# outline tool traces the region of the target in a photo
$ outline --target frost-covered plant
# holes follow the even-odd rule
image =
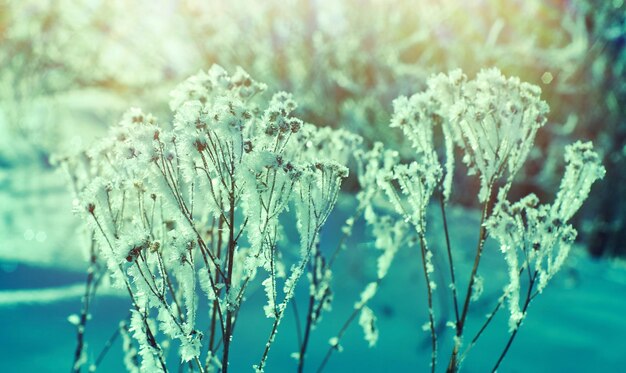
[[[500,244],[506,260],[510,280],[499,303],[508,298],[510,312],[509,321],[509,330],[512,334],[512,340],[523,320],[531,300],[544,289],[547,283],[561,268],[578,233],[568,222],[580,207],[589,193],[592,184],[603,177],[605,172],[597,154],[593,151],[591,143],[583,143],[579,141],[565,148],[565,173],[555,200],[553,204],[541,204],[535,195],[531,194],[514,203],[508,201],[502,190],[492,214],[485,223],[488,231]],[[526,271],[529,279],[524,301],[520,307],[520,276]],[[508,343],[496,366],[501,362],[511,343]]]
[[[604,176],[604,170],[590,143],[576,143],[565,150],[566,171],[553,205],[540,205],[537,196],[530,195],[515,203],[509,203],[507,195],[532,146],[538,129],[545,124],[548,106],[540,97],[541,89],[516,78],[506,78],[496,68],[482,71],[471,81],[460,70],[434,76],[428,82],[428,89],[409,98],[401,97],[394,102],[394,114],[391,125],[402,129],[415,150],[416,161],[408,165],[396,164],[378,173],[378,183],[387,193],[398,214],[413,226],[418,234],[428,301],[428,321],[424,329],[430,331],[432,343],[431,370],[436,370],[438,345],[435,312],[432,302],[433,292],[449,289],[454,305],[454,320],[445,320],[456,330],[447,371],[458,371],[465,355],[458,354],[463,346],[470,303],[480,296],[482,280],[478,270],[486,240],[490,235],[499,242],[507,264],[510,281],[494,310],[467,348],[473,346],[504,301],[508,300],[510,312],[510,338],[494,368],[498,367],[508,350],[525,315],[530,302],[560,268],[576,235],[574,228],[567,223],[585,200],[593,183]],[[474,262],[468,277],[466,294],[459,293],[452,248],[450,244],[445,208],[452,191],[452,180],[456,167],[454,159],[455,147],[460,149],[469,174],[479,177],[480,189],[477,197],[482,206],[481,218]],[[439,195],[447,253],[435,253],[428,247],[426,231],[426,212],[429,202],[434,195]],[[434,255],[439,255],[449,263],[450,286],[437,287],[432,278]],[[445,152],[436,150],[434,131],[442,132]],[[521,274],[528,271],[528,282],[523,286]],[[526,297],[520,307],[520,292],[526,288]]]
[[[268,355],[288,306],[294,303],[296,286],[302,276],[309,280],[308,305],[295,356],[299,372],[303,371],[311,334],[332,301],[332,267],[357,221],[362,218],[374,238],[372,246],[379,250],[375,279],[366,283],[350,314],[334,337],[318,370],[324,369],[333,351],[340,351],[342,337],[353,321],[358,321],[370,346],[375,345],[379,334],[373,309],[368,306],[388,273],[395,254],[404,246],[419,248],[428,314],[423,330],[430,332],[432,372],[436,370],[441,334],[439,325],[447,324],[455,330],[447,370],[457,372],[465,356],[506,301],[509,309],[509,339],[494,368],[503,360],[532,301],[561,267],[577,233],[568,222],[586,199],[592,184],[605,173],[590,143],[577,143],[566,148],[566,171],[553,205],[541,204],[534,194],[512,203],[507,196],[531,148],[538,129],[545,124],[548,108],[536,86],[503,76],[497,69],[483,70],[471,81],[459,70],[431,77],[424,92],[395,100],[391,127],[400,127],[413,147],[416,160],[404,165],[397,153],[376,142],[370,150],[362,146],[362,138],[346,131],[315,127],[292,116],[297,105],[291,95],[279,91],[268,102],[259,97],[265,87],[239,68],[232,76],[216,65],[191,77],[172,92],[173,124],[164,124],[138,109],[130,109],[108,139],[89,151],[82,179],[90,180],[76,205],[94,232],[90,273],[105,265],[112,284],[126,290],[132,301],[131,319],[120,324],[128,370],[167,370],[166,350],[176,346],[181,363],[199,371],[227,370],[234,330],[247,291],[255,282],[266,294],[265,314],[271,321],[270,333],[255,370],[264,371]],[[445,211],[453,191],[453,177],[460,167],[454,160],[459,151],[467,173],[479,179],[482,210],[473,265],[458,281]],[[480,297],[483,281],[478,268],[488,236],[498,240],[510,279],[492,312],[461,355],[471,303]],[[347,177],[349,159],[354,159],[358,185],[355,210],[345,223],[337,248],[329,253],[317,239],[338,198],[341,181]],[[78,371],[87,360],[82,338],[89,301],[102,275],[89,276],[82,316],[73,318],[80,332],[74,367]],[[427,224],[427,208],[436,197],[440,207],[446,253],[437,251]],[[454,319],[445,320],[433,302],[434,294],[448,290],[454,304]],[[295,247],[285,242],[281,215],[296,219],[300,242]],[[438,262],[448,262],[450,286],[438,286],[434,277]],[[390,209],[379,208],[380,199],[389,201]],[[208,317],[198,313],[201,306],[208,309]],[[208,318],[208,328],[199,326]],[[301,323],[295,307],[296,323]]]
[[[377,292],[378,285],[387,274],[395,253],[407,240],[406,224],[374,212],[373,199],[378,196],[377,173],[397,162],[398,152],[383,150],[379,143],[367,153],[362,147],[362,138],[347,131],[316,127],[303,123],[290,115],[296,104],[289,94],[275,94],[264,112],[257,108],[255,95],[265,87],[253,81],[240,69],[231,77],[215,65],[208,73],[199,73],[182,84],[173,92],[170,104],[175,113],[173,129],[160,125],[154,117],[132,108],[114,130],[112,136],[90,151],[86,159],[66,159],[64,164],[70,167],[76,189],[86,188],[77,207],[91,224],[99,239],[99,247],[92,250],[90,271],[99,281],[89,278],[81,317],[73,316],[79,329],[75,369],[79,370],[87,361],[82,337],[87,318],[89,302],[102,276],[98,269],[103,258],[115,283],[128,289],[135,304],[147,294],[154,294],[139,307],[144,313],[133,312],[130,322],[120,323],[120,335],[125,336],[126,365],[132,370],[138,351],[148,366],[167,364],[162,353],[150,344],[178,340],[182,361],[198,358],[201,338],[189,341],[187,336],[202,333],[196,327],[201,316],[192,314],[201,301],[192,295],[201,289],[210,302],[209,352],[203,369],[223,367],[224,356],[216,357],[221,345],[219,325],[226,317],[221,309],[238,308],[260,267],[263,274],[257,282],[265,291],[268,302],[263,308],[267,317],[273,319],[271,332],[257,370],[263,370],[271,346],[288,304],[294,301],[295,283],[305,272],[309,283],[308,305],[295,359],[303,372],[311,335],[333,300],[332,280],[333,266],[357,220],[363,218],[372,229],[378,251],[376,279],[366,284],[346,322],[334,338],[320,369],[324,367],[332,352],[341,348],[339,341],[357,315],[371,347],[377,341],[376,317],[367,305]],[[344,167],[353,157],[358,163],[356,175],[361,188],[356,197],[358,202],[351,217],[347,219],[337,246],[330,253],[317,242],[317,235],[337,196],[338,182],[347,175]],[[301,238],[298,261],[287,272],[285,257],[295,255],[287,246],[279,251],[283,229],[278,218],[292,204]],[[238,286],[236,296],[219,295],[226,286],[223,279],[224,263],[233,263],[233,280]],[[231,210],[241,226],[236,231],[235,261],[227,260]],[[158,327],[165,335],[150,329],[150,308],[164,326]],[[234,182],[237,195],[235,209],[230,208],[229,186]],[[242,120],[220,119],[224,112],[241,114]],[[180,327],[168,317],[167,301]],[[238,145],[241,149],[231,164],[229,156]],[[134,345],[131,335],[153,349]],[[187,272],[174,271],[175,265],[182,263]],[[145,334],[133,334],[140,326],[144,322]],[[236,169],[234,179],[229,170],[233,163]],[[282,298],[278,290],[280,281],[285,294]],[[167,291],[159,293],[163,281]],[[236,110],[243,103],[248,109]],[[86,187],[80,183],[93,179]],[[216,178],[221,172],[227,176]]]
[[[339,246],[329,261],[331,267],[338,250],[345,247],[345,241],[352,233],[353,228],[361,218],[371,234],[373,246],[377,251],[375,278],[371,281],[366,283],[357,300],[354,304],[353,310],[341,326],[336,335],[329,339],[329,347],[317,371],[323,371],[333,352],[342,350],[341,341],[352,322],[357,320],[363,331],[365,339],[370,347],[376,345],[379,334],[376,315],[368,305],[378,292],[379,286],[389,272],[390,267],[399,249],[404,246],[411,246],[416,239],[411,233],[405,221],[399,221],[383,210],[376,207],[385,194],[381,192],[377,179],[379,174],[388,172],[398,162],[399,156],[398,152],[384,149],[382,143],[375,143],[370,150],[360,147],[355,147],[354,153],[359,189],[356,195],[357,203],[352,215],[347,219],[343,227]]]
[[[248,288],[257,278],[267,293],[266,317],[273,319],[271,331],[257,370],[262,371],[279,325],[314,252],[319,233],[336,201],[341,183],[348,173],[347,167],[330,158],[340,159],[347,149],[333,149],[324,156],[317,150],[332,146],[332,133],[304,123],[292,114],[297,105],[290,95],[283,92],[275,94],[267,104],[255,98],[266,86],[253,80],[241,68],[231,75],[215,64],[208,72],[201,72],[190,78],[173,91],[170,106],[175,113],[172,126],[162,125],[152,116],[135,108],[128,112],[109,138],[89,152],[90,164],[96,175],[80,198],[79,210],[95,231],[96,251],[105,261],[114,286],[126,289],[133,303],[129,329],[141,357],[141,367],[134,366],[133,359],[127,359],[129,370],[167,370],[165,350],[173,343],[179,346],[180,361],[199,371],[227,370],[237,315]],[[299,251],[282,246],[282,215],[287,213],[292,205],[301,241]],[[200,331],[198,310],[201,303],[208,307],[209,329]]]

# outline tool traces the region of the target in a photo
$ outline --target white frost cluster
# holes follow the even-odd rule
[[[296,117],[297,102],[289,93],[279,92],[265,100],[260,95],[267,88],[239,68],[232,75],[217,65],[184,81],[171,93],[172,124],[166,124],[136,108],[130,109],[105,140],[85,153],[80,174],[89,179],[75,207],[93,231],[97,261],[105,266],[114,285],[128,291],[133,304],[129,328],[121,327],[128,370],[155,371],[166,366],[167,349],[174,341],[181,361],[205,371],[228,369],[217,353],[229,349],[240,308],[252,283],[263,288],[268,301],[262,309],[273,325],[256,371],[262,371],[279,326],[302,276],[309,279],[308,295],[311,302],[307,325],[315,327],[323,310],[330,308],[332,271],[319,246],[319,233],[337,202],[342,183],[348,176],[347,164],[354,158],[359,189],[355,215],[348,219],[341,232],[350,236],[356,220],[362,216],[375,239],[373,245],[377,249],[376,278],[369,281],[353,306],[369,346],[376,344],[379,334],[374,313],[369,306],[401,246],[419,246],[428,300],[428,320],[423,329],[431,332],[433,370],[437,353],[437,336],[433,296],[438,287],[433,280],[435,252],[428,248],[426,211],[434,194],[441,192],[443,209],[452,192],[456,148],[460,148],[469,171],[480,178],[479,202],[489,205],[496,183],[502,183],[492,210],[486,207],[477,256],[477,265],[486,233],[499,241],[508,266],[509,282],[504,291],[510,310],[509,325],[511,332],[521,324],[528,303],[521,294],[526,271],[539,293],[561,267],[577,234],[568,222],[586,199],[592,184],[605,173],[590,143],[575,143],[565,149],[566,172],[553,205],[541,204],[534,194],[513,203],[506,200],[512,181],[528,155],[538,129],[545,124],[548,109],[537,87],[503,75],[496,69],[483,70],[471,81],[459,70],[431,77],[426,91],[394,100],[391,126],[401,128],[416,154],[412,162],[401,164],[399,154],[376,142],[370,150],[363,148],[363,138],[344,130],[316,127]],[[284,247],[284,224],[295,224],[299,235],[299,245]],[[472,272],[473,287],[468,290],[468,300],[478,301],[483,288],[482,277]],[[210,329],[201,331],[199,309],[208,309]],[[341,333],[329,341],[333,349],[340,350]],[[453,337],[457,351],[463,335]],[[441,137],[443,150],[436,142]]]
[[[540,205],[537,196],[530,195],[515,203],[506,200],[515,176],[527,158],[538,130],[545,124],[549,107],[540,97],[542,89],[513,77],[504,77],[498,69],[481,70],[472,81],[459,70],[431,77],[427,83],[427,89],[410,97],[400,97],[395,100],[391,126],[401,129],[413,148],[416,161],[409,164],[399,164],[397,157],[384,157],[391,162],[382,162],[382,145],[375,145],[371,153],[378,157],[359,156],[359,176],[366,184],[375,178],[377,183],[402,219],[416,228],[422,253],[423,268],[428,292],[429,308],[429,321],[424,324],[424,330],[430,330],[433,347],[431,365],[436,362],[437,346],[432,297],[437,285],[429,279],[434,269],[433,254],[426,242],[426,209],[434,193],[441,191],[442,211],[452,192],[452,180],[455,169],[455,148],[462,150],[463,160],[471,175],[477,175],[480,182],[478,200],[484,207],[483,223],[481,233],[462,318],[465,319],[468,302],[478,300],[483,290],[483,280],[477,271],[486,237],[491,236],[499,241],[508,267],[509,279],[503,299],[508,299],[510,313],[509,328],[512,332],[521,324],[533,291],[541,292],[549,280],[561,267],[576,236],[576,231],[567,223],[586,199],[592,184],[603,176],[605,171],[590,143],[576,143],[566,148],[565,154],[566,170],[555,202],[551,205]],[[454,358],[459,349],[463,330],[456,330]],[[526,277],[528,271],[528,295],[525,300],[520,293]],[[389,234],[382,234],[382,239],[391,242]],[[450,254],[450,270],[454,271],[453,260]],[[457,294],[453,283],[451,288],[456,301]],[[442,147],[435,142],[442,138]],[[368,210],[369,215],[376,215],[373,210]],[[377,221],[372,216],[367,221]],[[367,170],[373,170],[374,177]]]
[[[579,141],[566,147],[565,152],[565,173],[562,179],[560,187],[553,205],[553,214],[558,215],[562,221],[568,221],[578,210],[587,197],[590,191],[591,185],[596,181],[603,178],[606,171],[600,163],[600,159],[597,153],[593,150],[593,146],[591,142],[582,143]]]
[[[577,232],[568,222],[587,197],[592,184],[603,177],[605,171],[590,143],[578,142],[567,147],[565,153],[566,169],[554,204],[540,204],[538,199],[533,193],[514,203],[510,203],[506,198],[506,190],[501,190],[493,213],[485,223],[490,235],[498,240],[509,268],[509,283],[505,289],[505,294],[508,298],[511,314],[509,324],[510,330],[516,329],[524,316],[520,306],[521,273],[527,271],[531,276],[536,276],[537,291],[541,292],[549,281],[561,268],[575,239]]]
[[[373,312],[369,307],[363,307],[363,308],[359,317],[359,324],[362,328],[364,332],[365,338],[368,343],[369,347],[373,347],[376,343],[378,339],[378,330],[376,324],[376,317]]]
[[[446,74],[439,74],[429,79],[427,91],[415,94],[409,98],[401,97],[394,101],[394,115],[392,119],[392,126],[402,128],[420,158],[429,158],[428,162],[432,163],[437,161],[433,143],[433,128],[440,125],[444,140],[446,157],[444,165],[445,172],[443,187],[444,196],[447,200],[451,192],[452,180],[454,168],[454,144],[464,150],[463,162],[467,165],[471,172],[479,175],[481,180],[479,198],[481,202],[486,201],[490,190],[497,179],[504,176],[507,183],[511,183],[513,178],[524,162],[533,144],[537,130],[545,124],[549,106],[540,99],[541,91],[539,87],[521,81],[516,77],[506,78],[495,68],[480,71],[474,80],[469,80],[459,69]]]
[[[298,105],[289,93],[280,92],[265,101],[259,97],[266,87],[239,68],[232,74],[216,65],[191,77],[172,91],[170,105],[174,113],[173,125],[163,125],[153,116],[135,108],[129,110],[107,138],[86,154],[92,180],[82,193],[79,210],[94,232],[99,260],[104,260],[115,284],[130,293],[134,307],[130,328],[142,359],[142,370],[159,367],[163,358],[162,348],[173,340],[178,340],[180,360],[198,365],[201,354],[212,356],[210,365],[217,367],[216,350],[206,352],[207,340],[232,339],[232,325],[247,288],[261,268],[267,275],[262,283],[269,301],[264,310],[277,326],[294,294],[299,279],[304,275],[318,239],[318,233],[335,205],[342,181],[348,176],[347,161],[353,146],[361,142],[360,137],[348,133],[306,124],[293,115]],[[300,249],[284,254],[281,215],[288,213],[290,205],[295,205],[294,214],[301,239]],[[197,329],[197,311],[202,303],[209,307],[213,325],[210,338]],[[285,257],[293,261],[288,272]],[[284,292],[276,291],[281,284]]]
[[[537,130],[545,124],[549,106],[540,99],[541,89],[537,86],[521,81],[515,77],[506,78],[495,68],[480,71],[474,80],[468,81],[466,76],[458,70],[452,72],[448,75],[439,75],[429,81],[429,87],[439,102],[438,112],[449,126],[456,144],[464,150],[463,160],[472,172],[476,172],[481,177],[481,188],[478,199],[483,203],[488,197],[488,192],[498,177],[505,176],[507,183],[511,183],[513,178],[524,162],[533,144]]]

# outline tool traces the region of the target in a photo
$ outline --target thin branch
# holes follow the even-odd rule
[[[519,328],[525,317],[526,312],[529,305],[532,299],[533,299],[532,292],[538,273],[539,272],[535,271],[531,281],[529,284],[525,301],[524,305],[522,309],[522,315],[524,316],[517,321],[515,329],[511,334],[509,338],[505,347],[499,357],[495,365],[492,370],[492,372],[496,372],[510,348],[519,330]]]
[[[444,201],[443,190],[440,194],[440,209],[442,217],[443,224],[448,258],[449,267],[451,279],[453,300],[455,313],[455,318],[457,325],[460,320],[459,314],[458,301],[458,297],[456,283],[455,273],[454,268],[454,264],[450,242],[446,211],[445,210],[445,203]]]

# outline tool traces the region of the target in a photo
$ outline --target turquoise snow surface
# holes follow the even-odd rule
[[[622,372],[626,361],[623,338],[626,333],[626,269],[623,264],[591,259],[580,250],[569,258],[566,266],[532,304],[515,342],[499,372],[589,372],[593,371]],[[76,328],[68,320],[68,316],[79,312],[85,274],[73,263],[74,269],[63,268],[71,262],[57,262],[52,266],[30,265],[4,260],[0,267],[0,321],[0,372],[62,372],[71,369],[76,341]],[[415,249],[400,251],[377,295],[369,305],[378,316],[379,340],[375,347],[369,348],[358,325],[354,322],[342,341],[343,352],[333,354],[325,370],[329,372],[407,372],[426,371],[430,357],[428,333],[421,330],[425,315],[419,268],[419,253]],[[333,311],[325,316],[313,335],[307,359],[316,368],[327,350],[327,340],[337,331],[353,309],[355,296],[367,281],[367,268],[359,267],[358,255],[369,249],[363,244],[347,250],[343,265],[335,273],[337,293],[333,303]],[[265,301],[262,289],[255,289],[242,309],[236,334],[231,368],[236,372],[248,372],[261,354],[262,341],[267,335],[270,325],[261,308]],[[85,334],[90,356],[98,354],[115,331],[119,321],[127,315],[130,305],[123,294],[99,294],[94,301]],[[491,369],[505,341],[506,319],[501,317],[491,331],[484,335],[462,366],[464,372],[485,372]],[[297,343],[293,314],[289,312],[268,361],[267,372],[295,372],[296,362],[291,356]],[[500,295],[499,288],[486,287],[482,298],[472,314],[470,328],[476,328]],[[121,342],[117,337],[98,369],[103,372],[124,372]],[[469,254],[464,254],[460,248],[475,240],[474,229],[460,229],[454,230],[452,246],[459,247],[460,268],[471,266]],[[15,295],[21,291],[56,289],[71,289],[66,297],[39,302],[36,297]],[[470,227],[478,222],[476,212],[455,209],[450,218],[450,225],[457,227]],[[484,256],[483,271],[501,271],[498,257],[499,249],[490,246]],[[323,232],[322,242],[335,240],[340,231],[332,228],[340,225],[344,216],[340,208],[330,219],[328,232]],[[36,251],[38,246],[35,241],[22,249]],[[435,235],[441,232],[441,227],[432,226]],[[6,186],[1,192],[5,196],[11,192]],[[440,306],[450,308],[449,302],[441,301]],[[300,296],[307,290],[302,286],[298,290]],[[451,338],[451,328],[442,338]]]

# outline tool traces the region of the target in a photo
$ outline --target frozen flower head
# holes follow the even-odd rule
[[[210,109],[207,117],[202,119],[208,126],[227,131],[241,131],[248,123],[252,117],[247,106],[240,99],[232,99],[228,97],[224,97],[217,100]]]
[[[134,127],[144,125],[152,126],[156,125],[156,119],[153,115],[149,113],[145,113],[139,108],[130,108],[123,116],[119,124],[122,127]]]
[[[377,179],[379,174],[383,173],[388,174],[392,172],[392,167],[399,162],[399,154],[397,151],[389,150],[385,150],[383,144],[380,142],[375,142],[370,150],[358,149],[355,153],[355,157],[357,164],[357,175],[360,186],[364,190],[374,189],[373,192],[377,191]]]
[[[335,129],[328,127],[317,127],[309,124],[302,127],[302,131],[298,133],[299,141],[296,143],[299,149],[292,149],[296,152],[301,153],[304,158],[310,161],[316,161],[321,159],[327,159],[335,161],[341,164],[347,164],[352,157],[355,150],[361,147],[363,140],[361,137],[343,129]]]
[[[441,179],[441,168],[438,163],[429,163],[423,162],[413,162],[407,165],[403,164],[399,164],[388,170],[382,169],[378,172],[377,179],[377,184],[386,194],[397,212],[403,216],[405,221],[413,224],[419,233],[423,233],[426,223],[425,215],[428,204],[431,197]]]
[[[111,135],[87,151],[93,170],[103,176],[117,173],[136,176],[143,173],[147,165],[159,157],[163,149],[160,145],[160,140],[164,135],[155,117],[137,108],[131,108],[122,117],[119,123],[111,128]]]
[[[192,100],[181,103],[176,112],[174,118],[174,127],[178,129],[188,127],[199,126],[201,118],[206,116],[202,103],[198,101]]]
[[[461,99],[462,89],[467,81],[467,76],[459,69],[455,69],[446,74],[440,73],[430,78],[427,83],[428,87],[428,91],[432,93],[437,99],[438,105],[448,107]]]
[[[169,104],[171,109],[174,111],[178,110],[185,102],[192,101],[197,101],[201,103],[206,103],[213,89],[213,85],[209,76],[206,72],[200,71],[177,86],[170,94],[171,98]]]
[[[277,92],[272,98],[267,109],[265,111],[262,122],[263,129],[266,135],[272,137],[279,136],[283,136],[289,133],[295,133],[299,131],[303,123],[290,115],[297,107],[297,105],[291,94],[284,92]]]
[[[348,168],[334,161],[326,161],[310,163],[304,169],[298,184],[299,194],[299,201],[296,206],[300,226],[313,227],[315,231],[323,225],[336,201],[341,183],[348,175]]]
[[[445,199],[449,198],[454,167],[454,148],[455,144],[464,150],[463,162],[468,166],[470,174],[478,174],[481,180],[479,199],[482,203],[488,199],[492,185],[501,177],[505,177],[507,188],[525,160],[532,146],[537,130],[545,124],[548,105],[540,99],[540,87],[521,82],[518,78],[506,78],[496,68],[480,71],[475,80],[469,80],[459,69],[446,74],[439,74],[429,79],[427,90],[409,97],[400,97],[394,101],[394,112],[391,122],[391,127],[400,127],[410,141],[419,158],[429,163],[438,163],[438,158],[433,143],[433,129],[440,124],[445,146],[446,157],[444,167],[443,191]]]
[[[247,72],[240,67],[237,67],[235,72],[232,76],[230,80],[230,84],[229,89],[237,93],[239,97],[245,100],[250,98],[257,94],[262,92],[266,90],[267,86],[264,84],[253,80]]]
[[[594,151],[591,142],[583,143],[579,141],[566,147],[565,154],[565,174],[561,182],[560,188],[553,206],[554,212],[561,220],[566,221],[570,219],[581,206],[589,193],[592,184],[596,181],[603,178],[605,174],[605,169],[601,164],[598,154]]]
[[[446,75],[439,75],[429,80],[429,89],[437,102],[434,106],[453,136],[455,141],[465,152],[463,159],[471,173],[477,173],[481,179],[480,202],[486,201],[492,185],[498,178],[505,176],[507,186],[521,167],[532,147],[537,130],[545,124],[549,106],[540,99],[541,88],[521,81],[517,78],[506,78],[496,68],[480,71],[474,80],[468,81],[458,70]]]
[[[523,198],[519,201],[511,204],[504,197],[505,190],[501,190],[498,202],[491,217],[487,220],[486,225],[490,235],[498,241],[508,267],[509,281],[504,290],[508,298],[510,314],[509,319],[509,331],[515,330],[524,317],[520,304],[520,291],[521,287],[520,270],[523,269],[534,277],[533,282],[537,280],[537,291],[541,292],[552,277],[559,271],[568,255],[576,235],[576,231],[573,227],[552,214],[552,207],[547,204],[540,205],[537,197],[532,194]]]
[[[184,103],[192,101],[197,101],[204,105],[211,104],[216,97],[222,97],[227,93],[244,101],[249,99],[258,93],[263,92],[266,88],[265,84],[254,81],[242,68],[238,67],[234,74],[230,76],[225,69],[218,65],[214,64],[206,73],[202,71],[192,76],[178,86],[171,92],[170,107],[173,111],[177,111]]]
[[[415,151],[417,156],[423,163],[432,164],[440,168],[438,157],[434,144],[434,127],[442,124],[443,118],[440,112],[441,103],[438,98],[448,102],[453,102],[459,93],[453,92],[453,84],[443,84],[437,83],[437,79],[444,79],[440,76],[431,80],[431,86],[428,91],[415,94],[409,98],[402,96],[393,101],[394,111],[390,126],[401,128]],[[450,197],[454,162],[454,145],[448,126],[442,126],[446,152],[446,160],[444,165],[445,175],[443,182],[443,193],[446,200]],[[455,82],[460,78],[453,76],[445,79],[444,83],[450,81]]]
[[[424,156],[431,157],[435,156],[433,140],[433,126],[436,121],[434,115],[432,97],[430,92],[424,92],[415,94],[409,98],[402,96],[393,101],[394,112],[391,120],[390,127],[400,127],[411,142],[412,146],[420,156]]]
[[[559,271],[568,255],[577,233],[568,221],[579,208],[587,197],[592,184],[603,177],[605,171],[590,143],[578,142],[567,147],[565,157],[566,169],[554,204],[539,204],[538,198],[532,194],[515,203],[507,202],[505,189],[500,190],[497,203],[492,214],[487,220],[485,225],[490,235],[499,241],[509,268],[510,282],[505,289],[508,296],[511,314],[509,325],[513,331],[524,317],[520,309],[520,268],[526,268],[537,277],[537,289],[540,293],[552,277]]]

